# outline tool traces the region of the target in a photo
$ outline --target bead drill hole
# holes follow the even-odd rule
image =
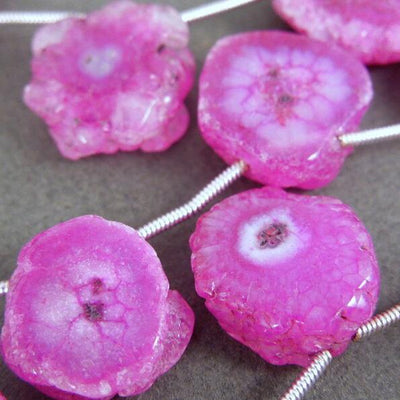
[[[285,224],[277,223],[273,223],[263,230],[257,235],[258,244],[261,249],[270,248],[275,248],[279,246],[284,240],[287,236],[288,232],[287,231],[287,227]]]
[[[166,45],[164,44],[160,44],[157,48],[157,50],[156,50],[158,54],[160,54],[166,49]]]
[[[93,294],[98,294],[102,291],[103,287],[103,283],[101,279],[99,278],[94,278],[92,282],[92,290]]]
[[[272,69],[268,72],[268,76],[271,78],[278,78],[279,73],[278,69],[274,68]]]
[[[86,318],[87,319],[92,322],[95,322],[103,320],[104,314],[104,304],[100,302],[95,302],[91,303],[85,303],[83,306],[84,314]]]
[[[292,96],[288,94],[283,94],[278,97],[278,103],[281,104],[289,104],[293,102],[294,100],[293,96]]]

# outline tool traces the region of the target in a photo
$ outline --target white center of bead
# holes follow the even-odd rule
[[[100,49],[98,48],[93,48],[83,53],[79,61],[79,65],[82,72],[87,75],[93,78],[98,79],[104,78],[110,75],[114,70],[117,65],[120,61],[122,57],[120,49],[117,47],[112,46],[108,46]]]
[[[290,216],[288,209],[275,209],[268,213],[257,215],[241,226],[239,230],[238,247],[239,252],[244,258],[253,263],[264,266],[268,266],[272,264],[284,262],[291,258],[308,244],[310,235],[304,228],[297,225]],[[266,240],[268,243],[263,246],[262,235],[267,235]],[[275,244],[272,246],[267,244],[270,242]]]

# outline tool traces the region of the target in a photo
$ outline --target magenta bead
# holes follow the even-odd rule
[[[33,40],[32,80],[25,88],[24,99],[27,105],[47,123],[51,134],[63,156],[75,159],[99,153],[114,153],[119,150],[128,151],[139,149],[150,152],[165,150],[182,137],[187,128],[189,119],[187,110],[183,102],[193,84],[194,74],[194,59],[187,47],[189,35],[187,24],[183,22],[178,12],[169,6],[137,4],[123,0],[112,3],[101,10],[91,13],[85,18],[70,18],[39,28]]]
[[[349,207],[335,198],[290,194],[280,189],[264,188],[247,191],[223,200],[200,218],[190,241],[192,252],[192,267],[198,294],[206,300],[206,306],[229,335],[252,349],[267,361],[274,364],[296,364],[307,366],[314,355],[327,349],[335,356],[341,354],[346,348],[359,326],[370,318],[373,313],[378,298],[379,282],[379,270],[371,238],[363,224]]]
[[[365,63],[370,64],[386,64],[400,61],[400,0],[386,0],[382,1],[370,0],[304,0],[300,2],[296,0],[273,0],[272,4],[277,12],[295,29],[306,34],[312,38],[329,42],[334,42],[352,53]]]
[[[149,388],[158,376],[164,373],[179,360],[191,337],[194,320],[193,312],[178,292],[169,290],[169,285],[158,258],[152,247],[133,229],[120,223],[108,221],[96,216],[83,216],[57,225],[33,238],[21,251],[16,269],[9,283],[9,291],[6,298],[5,322],[1,333],[1,344],[5,362],[19,376],[53,398],[63,400],[110,399],[116,395],[127,396],[138,394]]]
[[[341,49],[297,34],[274,31],[260,31],[227,37],[219,41],[209,53],[200,80],[199,121],[201,132],[207,143],[229,164],[242,159],[248,165],[247,176],[264,184],[281,187],[298,187],[308,189],[325,186],[336,177],[345,159],[352,152],[351,148],[341,146],[337,136],[358,130],[360,121],[372,98],[371,80],[366,69],[358,60]]]

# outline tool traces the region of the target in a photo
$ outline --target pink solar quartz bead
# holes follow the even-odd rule
[[[335,357],[344,351],[358,327],[371,317],[378,298],[379,282],[379,271],[371,239],[365,227],[349,207],[335,198],[289,194],[280,189],[264,188],[248,191],[231,197],[218,204],[200,218],[190,241],[192,252],[192,265],[198,294],[207,300],[205,304],[221,325],[233,338],[248,346],[270,363],[308,365],[313,355],[323,350],[330,350]]]
[[[51,134],[63,156],[73,160],[98,153],[113,153],[119,150],[128,151],[139,149],[150,152],[165,150],[182,137],[187,128],[189,120],[188,113],[183,101],[192,87],[194,76],[194,59],[187,47],[189,35],[187,24],[183,22],[178,12],[168,6],[138,4],[123,0],[112,3],[101,10],[94,12],[83,19],[71,18],[39,28],[33,40],[32,80],[25,88],[24,97],[25,103],[48,124]]]
[[[368,64],[385,64],[400,61],[400,0],[386,0],[382,1],[368,0],[304,0],[300,2],[296,0],[273,0],[273,5],[276,11],[295,29],[313,38],[329,42],[333,41],[354,53],[359,59]]]
[[[361,119],[372,99],[372,87],[368,72],[360,62],[342,49],[319,42],[297,34],[275,31],[261,31],[226,37],[218,42],[208,55],[200,80],[199,123],[205,141],[230,165],[240,159],[250,166],[245,174],[250,178],[269,185],[281,187],[296,187],[311,189],[326,185],[336,177],[345,159],[352,152],[351,148],[342,146],[336,136],[357,130]]]
[[[156,378],[168,370],[179,360],[191,337],[194,320],[193,312],[178,292],[169,290],[169,285],[158,258],[152,247],[133,229],[120,223],[108,221],[96,216],[82,216],[57,225],[33,238],[22,250],[18,259],[18,265],[10,281],[6,301],[5,321],[1,336],[2,350],[5,362],[19,376],[53,398],[63,400],[110,399],[116,395],[126,396],[138,394],[149,388]]]

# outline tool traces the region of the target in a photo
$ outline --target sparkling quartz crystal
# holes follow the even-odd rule
[[[313,38],[325,41],[335,42],[354,53],[359,59],[368,64],[384,64],[400,61],[400,0],[386,0],[382,1],[370,0],[305,0],[301,1],[293,0],[273,0],[273,5],[275,9],[293,28],[308,35]]]
[[[84,19],[70,18],[40,28],[33,39],[32,81],[25,88],[24,99],[27,105],[45,120],[60,151],[67,158],[76,159],[98,153],[113,153],[119,150],[129,151],[140,149],[148,152],[165,150],[180,138],[187,128],[189,119],[187,110],[183,102],[192,85],[194,77],[194,60],[188,48],[188,28],[176,11],[168,6],[136,4],[125,0],[112,3],[101,10],[90,14]]]
[[[322,43],[297,34],[274,31],[261,31],[232,36],[219,40],[208,56],[200,80],[199,121],[202,135],[208,144],[229,164],[241,159],[249,165],[247,176],[262,183],[282,187],[294,186],[309,189],[326,185],[336,177],[346,157],[351,153],[352,149],[341,146],[337,136],[343,133],[355,131],[372,98],[372,90],[370,78],[366,69],[358,60],[339,48]]]
[[[308,365],[313,355],[323,350],[329,350],[336,356],[344,351],[358,327],[371,317],[378,297],[379,271],[371,239],[365,227],[349,207],[335,198],[289,194],[280,189],[264,188],[248,191],[231,197],[218,204],[200,218],[190,241],[192,252],[192,265],[198,294],[207,300],[205,304],[221,325],[233,338],[248,346],[270,363]]]
[[[108,221],[96,216],[83,216],[60,224],[36,236],[22,250],[18,259],[18,265],[10,281],[6,300],[5,323],[2,330],[1,343],[5,362],[19,376],[53,398],[63,400],[110,399],[116,395],[126,396],[138,394],[149,388],[156,378],[173,366],[181,356],[191,337],[194,320],[193,312],[178,292],[169,290],[169,285],[158,258],[153,249],[135,230],[120,223]]]

